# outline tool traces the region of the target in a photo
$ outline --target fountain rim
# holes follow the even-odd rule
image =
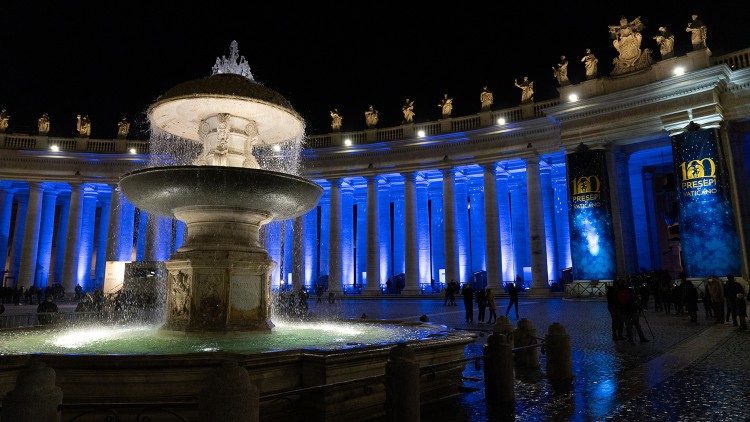
[[[253,97],[239,95],[221,94],[212,94],[195,92],[197,93],[186,94],[159,99],[150,105],[147,110],[147,115],[150,121],[152,121],[152,117],[156,108],[168,103],[180,100],[203,100],[211,98],[214,99],[227,99],[244,101],[256,103],[271,107],[290,114],[293,117],[299,120],[304,127],[304,118],[290,106],[288,107],[281,104],[271,102]],[[214,114],[219,114],[222,112],[218,111]]]
[[[257,173],[268,174],[300,182],[306,183],[317,188],[323,192],[323,188],[317,183],[304,177],[276,171],[259,168],[253,168],[226,166],[204,165],[194,165],[175,165],[148,167],[134,170],[120,175],[119,180],[121,181],[126,178],[133,175],[146,173],[167,171],[171,169],[179,170],[204,169],[206,171],[217,170],[245,173]]]

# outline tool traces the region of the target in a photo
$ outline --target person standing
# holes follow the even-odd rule
[[[708,280],[706,280],[704,286],[704,291],[702,294],[702,300],[704,308],[705,318],[708,321],[713,315],[713,311],[711,301],[711,296],[710,292],[708,288]]]
[[[484,324],[487,301],[484,290],[479,288],[476,292],[476,300],[478,307],[478,322],[481,326]]]
[[[735,302],[736,313],[740,323],[740,330],[747,330],[747,309],[746,294],[743,289],[739,294],[738,292]]]
[[[683,278],[684,294],[685,307],[690,317],[691,322],[697,323],[698,297],[698,292],[692,282]]]
[[[624,304],[623,308],[625,316],[626,333],[628,342],[633,343],[634,341],[634,330],[638,335],[641,343],[646,343],[650,341],[645,336],[639,322],[639,315],[642,310],[642,305],[638,297],[638,294],[633,286],[621,288],[618,293],[618,297],[621,304]]]
[[[518,292],[517,288],[514,283],[510,283],[508,287],[509,303],[506,309],[505,317],[506,315],[507,317],[511,309],[511,307],[515,305],[515,309],[516,321],[519,317],[518,310]]]
[[[474,293],[473,289],[469,283],[465,283],[463,287],[461,292],[465,308],[465,319],[467,323],[473,323],[473,309]]]
[[[737,295],[741,290],[740,286],[734,279],[734,275],[727,275],[727,280],[724,286],[724,297],[726,304],[726,309],[725,324],[729,324],[730,315],[734,326],[738,326],[736,308],[735,304]]]
[[[492,324],[496,322],[497,318],[496,309],[496,305],[491,289],[487,288],[485,291],[485,297],[489,311],[489,317],[487,323]]]
[[[724,323],[723,309],[724,307],[724,293],[723,286],[721,282],[718,278],[714,276],[709,277],[708,289],[710,297],[714,312],[715,320],[718,325]]]
[[[610,314],[611,320],[612,337],[613,341],[624,340],[623,332],[624,324],[621,315],[617,294],[617,286],[607,286],[606,291],[607,307]]]

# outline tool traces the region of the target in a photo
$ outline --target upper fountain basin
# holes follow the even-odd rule
[[[174,210],[185,207],[200,206],[225,206],[257,211],[270,215],[275,220],[282,220],[300,216],[316,205],[323,193],[322,188],[314,182],[298,176],[258,169],[216,166],[172,166],[150,168],[133,171],[122,176],[119,185],[124,195],[137,207],[155,213],[174,217]]]
[[[265,86],[239,75],[231,74],[217,74],[206,78],[189,81],[177,85],[160,97],[148,110],[148,115],[152,124],[167,132],[177,136],[199,142],[199,128],[202,121],[211,116],[221,113],[225,113],[251,120],[258,124],[258,144],[273,144],[287,141],[302,135],[304,130],[303,120],[292,108],[289,102],[279,93]]]

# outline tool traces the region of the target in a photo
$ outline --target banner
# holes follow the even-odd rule
[[[574,280],[613,280],[616,272],[616,261],[605,152],[600,149],[590,149],[581,144],[574,152],[567,155],[567,168],[569,199],[570,243],[573,268],[572,273]]]
[[[678,188],[680,240],[682,252],[683,268],[687,277],[693,277],[740,275],[739,242],[730,198],[729,181],[720,150],[718,133],[716,129],[700,129],[699,126],[691,123],[686,132],[672,137],[672,148]]]

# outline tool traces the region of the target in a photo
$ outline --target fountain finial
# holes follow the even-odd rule
[[[249,65],[244,56],[240,56],[237,41],[233,40],[230,44],[230,54],[228,59],[227,56],[217,57],[216,62],[212,69],[212,75],[221,74],[233,74],[240,75],[252,81],[254,81]]]

